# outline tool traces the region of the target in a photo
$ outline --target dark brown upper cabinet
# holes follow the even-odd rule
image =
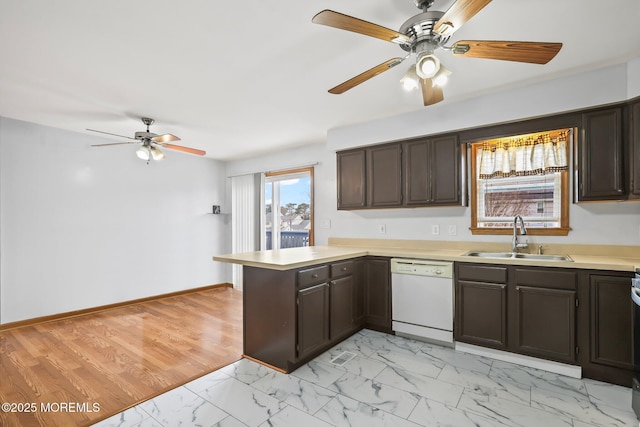
[[[352,209],[414,207],[442,205],[457,206],[462,205],[461,188],[461,168],[462,164],[461,149],[457,135],[450,135],[440,137],[398,142],[339,152],[337,154],[337,181],[338,209]]]
[[[443,205],[461,205],[460,176],[461,148],[456,135],[450,135],[437,138],[412,141],[403,144],[404,185],[404,204],[408,206]]]
[[[367,169],[367,193],[368,207],[377,208],[397,207],[401,205],[403,200],[402,191],[402,149],[400,144],[389,144],[368,148],[366,149]]]
[[[364,150],[359,149],[341,152],[337,152],[337,205],[338,209],[361,209],[367,207],[366,190],[366,159]]]
[[[629,168],[630,174],[629,198],[636,199],[640,199],[640,101],[630,104],[630,145],[631,155],[629,156],[630,162]]]
[[[577,201],[588,201],[621,200],[626,199],[624,180],[624,170],[623,111],[623,107],[615,107],[584,113],[582,117],[582,133],[577,148],[578,181],[576,191]]]

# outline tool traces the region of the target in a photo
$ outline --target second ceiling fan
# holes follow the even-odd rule
[[[451,73],[440,62],[433,52],[439,49],[451,51],[452,55],[540,64],[545,64],[555,57],[561,48],[563,43],[518,41],[465,40],[456,42],[450,46],[446,45],[453,33],[491,2],[491,0],[458,0],[445,12],[427,10],[432,6],[434,0],[414,0],[415,5],[423,12],[408,19],[397,31],[366,21],[331,10],[324,10],[314,16],[312,22],[377,38],[397,44],[408,53],[403,57],[392,58],[328,90],[333,94],[340,94],[398,65],[412,55],[416,55],[416,64],[411,66],[402,80],[405,87],[421,87],[425,107],[437,103],[444,99],[442,87]]]

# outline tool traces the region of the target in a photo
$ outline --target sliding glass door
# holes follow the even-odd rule
[[[291,170],[266,173],[264,189],[263,234],[262,232],[263,246],[266,250],[307,246],[313,245],[313,167]]]

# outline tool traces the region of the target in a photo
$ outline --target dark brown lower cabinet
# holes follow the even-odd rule
[[[455,275],[456,279],[455,290],[456,301],[455,308],[454,340],[503,350],[507,348],[507,267],[502,265],[455,263]]]
[[[579,354],[580,363],[585,377],[630,387],[632,383],[633,373],[633,303],[630,297],[630,280],[634,274],[629,272],[601,271],[585,271],[581,273],[580,292],[585,303],[580,306],[578,329],[581,346],[585,350]]]
[[[288,362],[296,359],[296,348],[297,335],[296,330],[297,307],[296,303],[297,285],[297,275],[295,270],[281,271],[254,267],[243,266],[243,353],[248,356],[284,370],[288,370]]]
[[[369,267],[369,256],[355,259],[283,271],[244,266],[243,310],[244,322],[244,354],[284,371],[290,372],[362,328],[368,311],[365,296],[372,302],[371,307],[381,311],[389,302],[389,258],[374,257]],[[374,286],[365,293],[366,279],[371,275]],[[379,299],[374,295],[379,289],[384,293]],[[380,312],[381,319],[387,317]]]
[[[567,363],[576,363],[576,313],[577,273],[565,269],[458,263],[456,267],[456,319],[454,331],[455,340],[459,341]]]
[[[365,308],[365,325],[367,328],[390,333],[392,332],[391,319],[391,290],[390,263],[389,258],[383,257],[367,257],[365,264],[364,284]]]
[[[634,273],[560,268],[462,263],[456,263],[456,304],[454,338],[458,341],[580,366],[584,377],[630,387],[633,374],[633,304],[630,298],[630,279]]]
[[[633,357],[632,352],[633,332],[632,328],[633,320],[633,304],[630,299],[630,275],[619,276],[592,274],[589,278],[589,285],[591,305],[590,310],[590,363],[629,370],[633,370]]]
[[[560,268],[548,268],[515,266],[511,267],[510,296],[510,346],[512,350],[524,354],[572,364],[576,363],[576,352],[577,344],[576,327],[578,276],[577,271]]]
[[[357,259],[353,261],[353,279],[354,283],[353,292],[353,308],[354,324],[358,327],[364,324],[365,318],[365,301],[364,278],[366,260],[362,259]]]
[[[329,328],[330,314],[330,306],[329,302],[330,292],[330,285],[327,283],[323,283],[304,289],[298,291],[297,302],[297,321],[298,325],[297,344],[297,354],[298,358],[304,358],[318,350],[325,347],[330,340]]]
[[[520,353],[571,363],[576,361],[576,290],[549,289],[540,287],[518,286],[516,290],[516,309],[514,343],[515,350]]]
[[[507,343],[506,317],[507,313],[507,284],[467,281],[458,280],[456,297],[456,317],[455,340],[500,349],[506,349]]]
[[[354,286],[354,279],[352,275],[331,280],[330,285],[330,336],[332,340],[350,333],[354,328],[354,312],[353,308]]]

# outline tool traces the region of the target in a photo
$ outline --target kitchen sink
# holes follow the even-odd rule
[[[464,255],[467,256],[485,258],[515,259],[537,260],[544,261],[553,261],[574,262],[568,255],[535,254],[506,252],[493,252],[471,251]]]

